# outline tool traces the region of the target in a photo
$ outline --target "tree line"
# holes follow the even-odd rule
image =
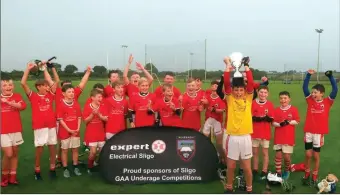
[[[75,65],[71,64],[67,65],[63,68],[61,64],[53,63],[61,79],[79,79],[83,76],[84,72],[79,71]],[[273,73],[273,71],[268,72],[256,69],[252,69],[254,78],[256,80],[260,80],[262,76],[266,76],[273,80],[281,80],[286,78],[285,75],[291,75],[298,74],[296,71],[292,70],[285,72],[277,72]],[[205,69],[194,69],[190,71],[180,72],[174,72],[174,73],[178,79],[185,79],[189,76],[190,77],[198,77],[204,80],[205,76]],[[110,70],[107,70],[106,66],[100,65],[94,65],[92,70],[91,79],[106,79]],[[168,71],[159,71],[155,65],[151,63],[145,64],[145,69],[152,73],[154,77],[155,75],[159,78],[163,78]],[[23,74],[23,70],[14,70],[10,72],[1,71],[1,76],[8,76],[15,80],[20,80]],[[206,76],[207,80],[219,79],[223,73],[223,70],[215,71],[208,71],[207,69]],[[31,74],[30,79],[44,78],[42,74],[38,75],[40,76],[32,75]],[[131,74],[136,71],[131,70],[130,69],[128,75],[132,75]],[[121,76],[123,69],[117,69]]]

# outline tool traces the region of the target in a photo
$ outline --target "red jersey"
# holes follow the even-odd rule
[[[21,95],[17,93],[14,93],[9,96],[5,96],[1,94],[1,98],[5,98],[8,102],[20,103],[22,108],[18,109],[7,104],[8,103],[1,102],[1,134],[7,134],[11,133],[22,132],[22,126],[20,114],[20,111],[24,110],[27,106]]]
[[[116,97],[112,96],[106,99],[106,104],[108,111],[108,120],[106,123],[105,127],[105,131],[108,133],[116,134],[126,129],[126,124],[125,115],[127,114],[128,110],[128,104],[127,99],[123,98],[119,100],[114,98]]]
[[[176,109],[180,109],[179,102],[176,98],[174,98],[170,101],[166,103],[164,98],[158,98],[155,103],[152,107],[155,112],[159,112],[161,119],[162,125],[167,126],[171,126],[182,127],[181,120],[180,116],[175,113],[170,107],[170,102],[172,102],[174,105]]]
[[[131,83],[128,83],[130,84],[124,86],[125,90],[125,92],[126,96],[131,97],[138,94],[139,93],[139,89],[138,86],[135,85]]]
[[[206,92],[202,89],[201,88],[196,91],[196,92],[199,96],[204,97],[202,96],[206,96]]]
[[[216,107],[214,108],[219,109],[226,110],[226,103],[222,100],[220,98],[217,94],[216,97],[212,97],[211,94],[208,97],[207,95],[208,104],[208,108]],[[222,125],[223,119],[223,113],[218,113],[210,111],[212,110],[206,109],[205,116],[206,116],[206,120],[210,117],[215,119],[221,123]]]
[[[208,97],[210,96],[212,92],[211,89],[207,89],[206,91],[205,89],[205,96]]]
[[[183,96],[182,105],[183,111],[182,118],[182,122],[184,127],[194,129],[198,131],[200,130],[201,126],[200,114],[199,107],[202,96],[200,96],[197,94],[194,96],[189,96],[186,92]]]
[[[114,94],[114,90],[111,85],[107,85],[104,89],[104,95],[103,93],[104,97],[107,97],[105,98],[110,97]]]
[[[295,126],[293,125],[287,125],[283,127],[275,127],[274,140],[274,144],[287,144],[293,146],[295,145]],[[300,119],[299,115],[298,110],[296,107],[290,105],[288,108],[283,109],[280,107],[276,108],[274,112],[274,122],[280,123],[287,119],[289,121],[294,120],[300,123]]]
[[[62,89],[61,87],[57,87],[56,90],[55,98],[56,102],[56,107],[57,109],[59,104],[64,98],[62,93]],[[74,88],[74,98],[77,102],[82,92],[82,89],[81,88],[77,86],[77,87]]]
[[[105,141],[105,130],[104,126],[105,122],[100,119],[98,115],[94,115],[91,121],[89,121],[86,125],[85,135],[84,137],[84,141],[88,146],[88,143],[95,142]],[[103,116],[108,116],[108,112],[107,107],[103,106],[105,105],[101,105],[97,108],[94,108],[91,103],[90,104],[86,104],[83,111],[83,118],[84,120],[89,117],[94,110],[98,110],[99,113]]]
[[[66,103],[63,99],[57,109],[57,119],[59,120],[63,120],[67,127],[71,130],[77,130],[78,128],[78,121],[81,117],[82,116],[80,106],[78,102],[74,101],[70,104]],[[72,136],[72,134],[67,131],[61,124],[59,124],[58,137],[61,141],[68,138]],[[79,132],[73,136],[79,137]]]
[[[163,91],[162,86],[160,86],[156,88],[154,92],[154,94],[155,94],[157,98],[162,98],[163,96]],[[181,94],[180,90],[174,86],[173,85],[173,90],[174,98],[178,99]]]
[[[35,92],[31,91],[28,95],[29,100],[30,100],[32,112],[32,126],[33,130],[35,130],[43,128],[52,128],[56,127],[56,121],[55,114],[53,108],[53,101],[55,97],[56,96],[52,93],[48,93],[45,95],[41,95]]]
[[[330,97],[325,98],[321,101],[315,101],[310,95],[306,97],[307,105],[307,112],[305,124],[304,128],[304,132],[307,132],[315,134],[328,134],[329,132],[329,113],[330,109],[334,102]]]
[[[274,118],[274,105],[269,101],[261,102],[260,103],[258,99],[254,99],[252,105],[252,116],[259,117],[265,117],[266,115],[272,118]],[[252,138],[257,139],[261,139],[270,140],[271,138],[271,124],[272,123],[263,121],[264,122],[253,122],[253,129]]]
[[[151,93],[146,94],[148,95],[142,96],[139,92],[138,94],[130,98],[129,110],[134,111],[135,111],[135,125],[136,127],[147,126],[153,126],[155,121],[155,117],[152,113],[152,115],[149,115],[147,112],[149,103],[151,103],[151,105],[155,103],[155,95]]]

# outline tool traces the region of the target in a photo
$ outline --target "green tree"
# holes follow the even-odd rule
[[[71,65],[67,65],[64,69],[64,72],[68,74],[74,74],[77,70],[78,72],[78,68],[74,65],[70,64]]]
[[[93,72],[98,74],[101,75],[108,73],[107,72],[107,70],[105,66],[94,66],[93,68]]]
[[[57,72],[61,72],[62,70],[62,65],[58,63],[53,63],[53,65],[55,68]]]
[[[153,63],[147,63],[144,68],[150,72],[151,72],[151,66],[152,68],[152,73],[158,74],[160,72],[158,70]]]

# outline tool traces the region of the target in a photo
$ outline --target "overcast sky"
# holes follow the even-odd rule
[[[188,53],[192,52],[192,68],[204,68],[204,40],[207,39],[207,68],[211,70],[223,69],[223,57],[237,50],[251,57],[251,65],[259,69],[283,71],[285,63],[288,69],[303,70],[316,67],[317,61],[318,35],[314,28],[323,28],[324,32],[321,36],[320,61],[323,70],[332,69],[339,70],[339,0],[207,0],[53,0],[1,0],[1,70],[23,69],[28,60],[35,59],[46,59],[53,56],[57,56],[57,62],[63,65],[74,64],[81,70],[85,69],[86,65],[106,65],[108,52],[110,69],[123,67],[128,54],[133,53],[137,61],[145,62],[145,43],[147,50],[147,61],[151,60],[160,70],[186,70],[189,64]],[[125,52],[121,45],[128,46]]]

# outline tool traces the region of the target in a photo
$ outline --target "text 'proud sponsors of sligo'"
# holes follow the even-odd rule
[[[129,129],[116,135],[106,142],[101,153],[100,160],[100,165],[101,173],[106,180],[112,183],[121,184],[161,183],[174,183],[201,182],[210,181],[216,179],[216,172],[218,159],[215,148],[205,136],[197,132],[188,129],[164,127],[160,128],[147,127],[139,128]]]
[[[150,181],[154,182],[161,181],[172,181],[176,182],[183,181],[200,181],[202,180],[201,176],[196,176],[192,175],[197,171],[194,169],[185,168],[165,169],[141,169],[143,168],[137,169],[128,169],[124,168],[123,171],[124,176],[116,176],[115,180],[118,181]],[[167,174],[172,174],[170,173],[174,173],[176,174],[180,173],[182,175],[178,176],[170,176]],[[153,174],[155,173],[160,174],[160,176],[149,176],[149,174]],[[145,175],[138,176],[138,175],[143,173]]]

